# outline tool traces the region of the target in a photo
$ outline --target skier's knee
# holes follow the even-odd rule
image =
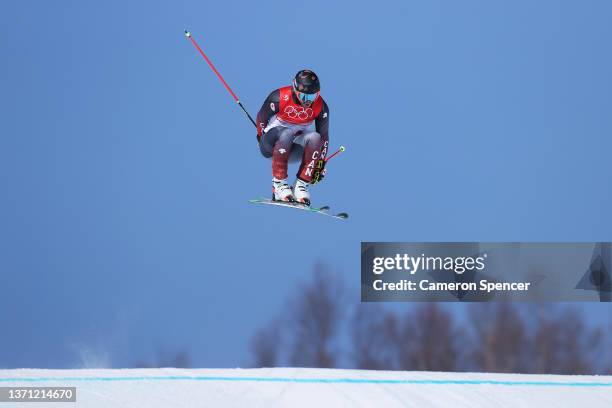
[[[292,143],[294,138],[292,134],[290,132],[284,131],[286,132],[281,132],[276,142],[286,146],[291,144]]]
[[[321,135],[317,132],[310,132],[312,133],[308,133],[305,138],[306,143],[319,144],[321,141]]]

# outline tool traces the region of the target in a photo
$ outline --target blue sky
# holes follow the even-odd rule
[[[91,356],[121,367],[155,355],[158,348],[187,349],[196,366],[239,366],[248,361],[247,344],[254,329],[269,320],[320,258],[340,273],[358,292],[360,241],[612,241],[612,201],[610,160],[612,125],[612,57],[609,51],[611,3],[604,1],[536,1],[492,2],[482,1],[375,2],[375,7],[325,2],[121,2],[117,1],[3,2],[0,8],[0,111],[0,222],[0,366],[73,367]],[[352,214],[348,222],[282,209],[252,206],[246,200],[270,193],[270,166],[258,152],[252,127],[182,33],[188,27],[253,115],[269,91],[286,84],[301,67],[317,71],[330,109],[331,148],[344,144],[348,152],[331,162],[327,180],[313,189],[313,201]],[[610,316],[610,308],[596,305],[592,309]]]

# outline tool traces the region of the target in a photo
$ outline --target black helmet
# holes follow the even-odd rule
[[[293,82],[293,87],[294,91],[307,94],[315,94],[320,91],[320,83],[317,75],[313,71],[309,70],[300,70],[295,76]]]

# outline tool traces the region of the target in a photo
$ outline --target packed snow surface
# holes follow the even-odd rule
[[[488,407],[612,407],[612,376],[574,376],[460,373],[374,371],[294,368],[230,369],[163,369],[103,369],[57,370],[25,369],[0,370],[0,387],[19,386],[74,386],[77,390],[77,403],[52,403],[53,408],[74,407],[108,408],[123,407],[171,408],[182,407],[430,407],[467,407],[471,408]],[[22,403],[0,404],[0,406],[31,407],[40,408],[48,403]]]

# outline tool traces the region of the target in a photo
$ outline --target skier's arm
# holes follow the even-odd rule
[[[329,144],[329,109],[324,100],[323,105],[319,114],[315,121],[315,126],[316,130],[321,136],[321,154],[315,166],[315,171],[312,179],[311,184],[315,184],[322,181],[326,173],[325,168],[326,161],[325,160],[325,156],[327,152]]]
[[[323,143],[325,146],[329,140],[329,109],[324,100],[323,105],[320,112],[318,116],[315,120],[315,128],[317,132],[321,135]]]
[[[277,89],[268,96],[264,102],[257,115],[256,121],[257,125],[257,139],[260,139],[264,129],[267,125],[270,118],[278,112],[279,107],[280,91]]]

